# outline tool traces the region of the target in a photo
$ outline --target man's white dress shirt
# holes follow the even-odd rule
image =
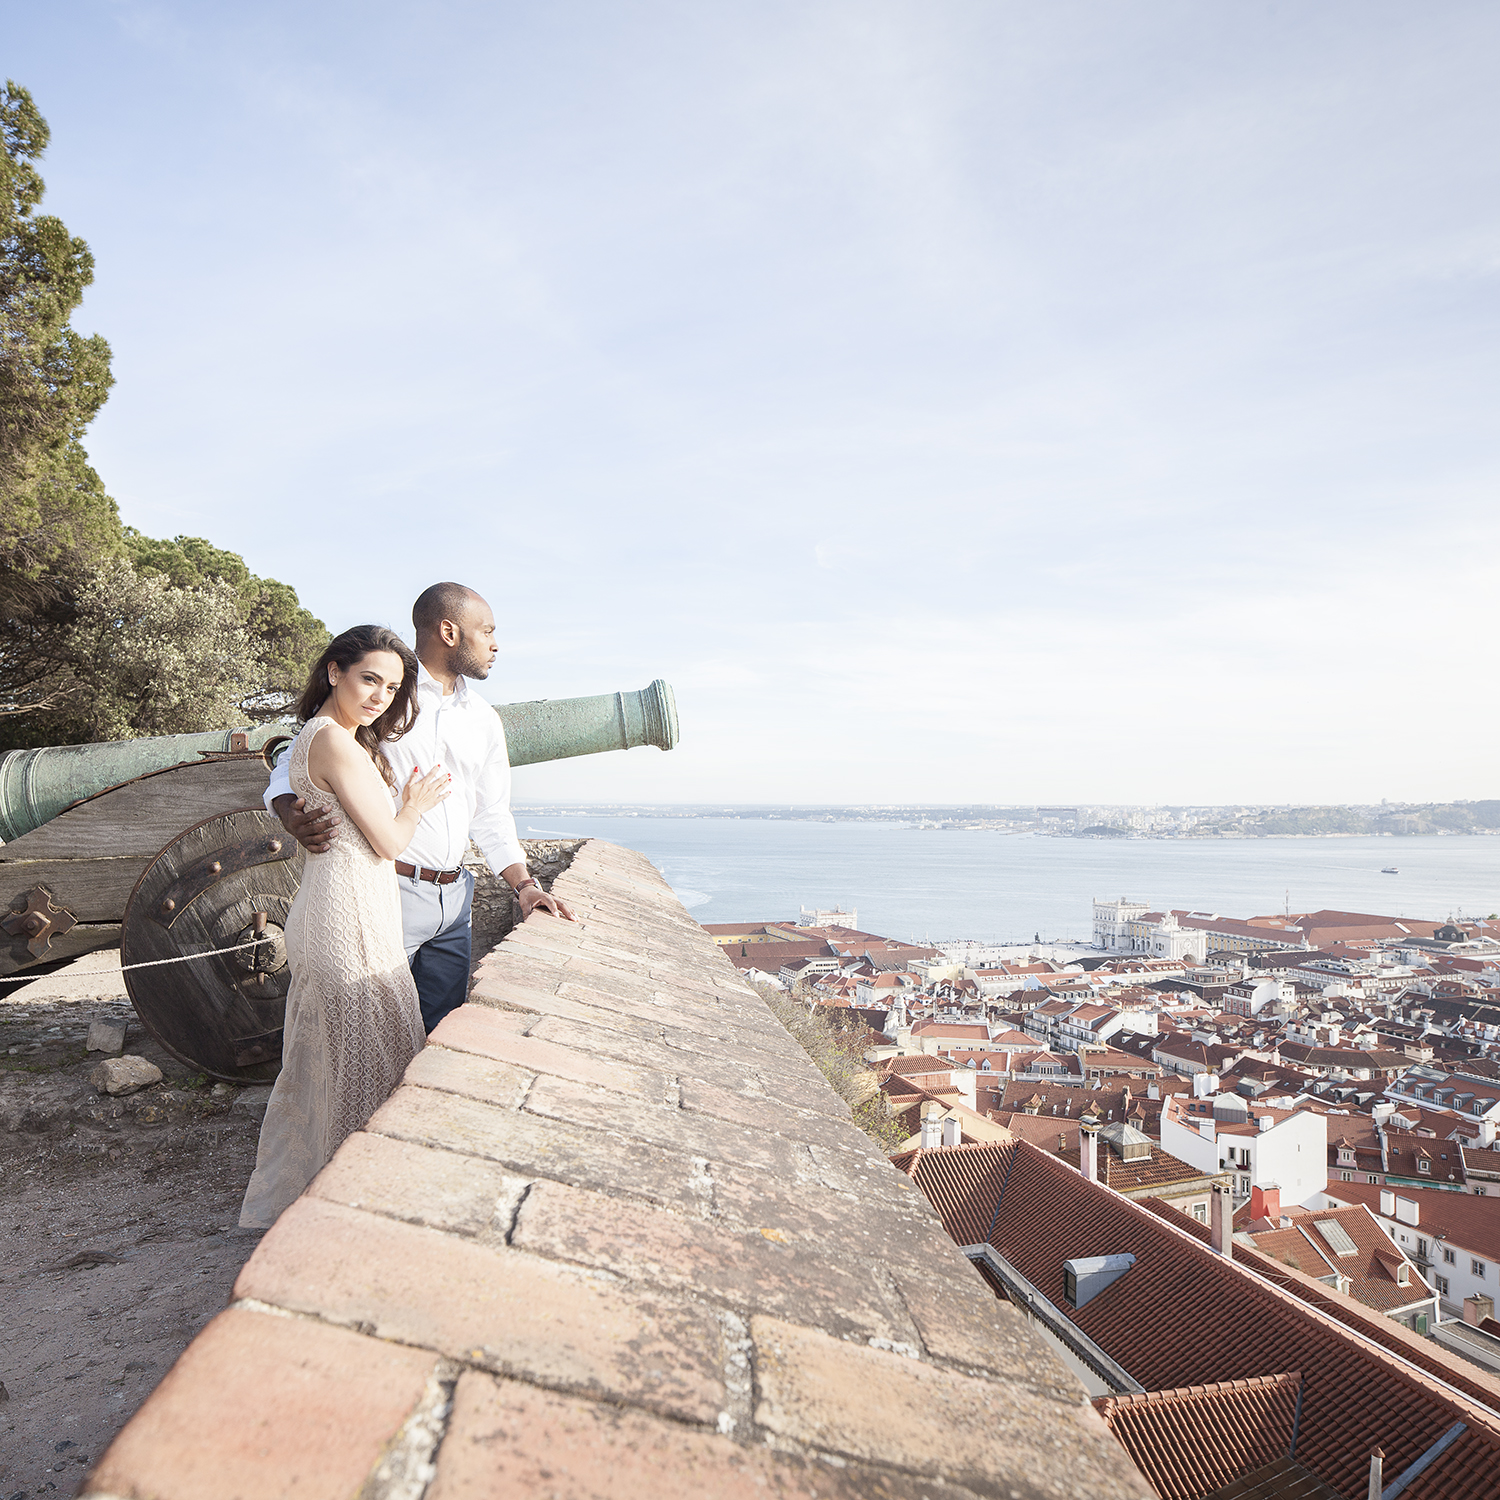
[[[511,773],[503,725],[497,713],[472,690],[466,678],[458,676],[454,693],[447,696],[425,667],[419,665],[416,721],[403,738],[380,746],[391,765],[399,787],[403,786],[415,766],[425,773],[440,762],[452,775],[452,794],[422,816],[415,835],[401,857],[404,863],[441,870],[458,868],[472,838],[495,873],[526,860],[510,809]],[[291,794],[287,756],[283,756],[272,776],[264,798],[268,812],[275,797]]]

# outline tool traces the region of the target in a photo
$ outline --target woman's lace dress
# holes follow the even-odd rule
[[[290,786],[308,807],[331,807],[342,819],[328,851],[305,857],[300,888],[290,910],[284,936],[292,978],[286,1006],[282,1067],[271,1094],[259,1140],[257,1163],[239,1216],[242,1227],[267,1227],[294,1201],[349,1134],[361,1128],[394,1087],[425,1038],[417,994],[404,950],[399,892],[393,863],[379,857],[332,793],[318,789],[307,774],[308,753],[315,735],[336,721],[318,716],[303,726],[290,751]]]

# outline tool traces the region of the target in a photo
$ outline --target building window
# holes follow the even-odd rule
[[[1485,1262],[1478,1259],[1471,1258],[1471,1273],[1478,1279],[1485,1279]]]
[[[1418,1172],[1424,1174],[1429,1174],[1431,1169],[1429,1161],[1426,1158],[1418,1160],[1417,1164]]]
[[[1349,1171],[1341,1171],[1340,1176],[1342,1181],[1349,1182],[1353,1181],[1354,1174]]]
[[[1449,1294],[1449,1282],[1447,1277],[1441,1276],[1434,1276],[1433,1281],[1435,1288],[1440,1295],[1445,1296]]]
[[[1367,1183],[1374,1185],[1378,1184],[1379,1180],[1378,1174],[1367,1174]]]
[[[1455,1250],[1444,1246],[1442,1251],[1444,1262],[1448,1264],[1456,1264],[1456,1254]]]
[[[1199,1223],[1206,1224],[1208,1219],[1207,1205],[1202,1203],[1197,1203],[1192,1206],[1192,1211],[1194,1219]]]

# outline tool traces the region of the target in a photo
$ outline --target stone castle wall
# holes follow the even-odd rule
[[[1018,1500],[1148,1496],[1146,1485],[1069,1374],[1009,1305],[996,1301],[914,1188],[851,1122],[846,1107],[641,855],[590,840],[555,881],[581,919],[574,925],[540,915],[510,933],[480,964],[471,1002],[443,1021],[394,1094],[266,1235],[240,1274],[230,1306],[197,1338],[90,1473],[83,1495],[184,1500],[290,1495],[396,1500],[575,1495],[627,1500],[1006,1496]]]

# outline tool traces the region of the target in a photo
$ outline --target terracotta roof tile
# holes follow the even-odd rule
[[[1306,1383],[1297,1458],[1346,1497],[1363,1492],[1371,1449],[1383,1447],[1389,1474],[1400,1473],[1458,1420],[1468,1423],[1465,1434],[1406,1490],[1407,1500],[1492,1500],[1500,1467],[1500,1387],[1470,1379],[1467,1389],[1491,1391],[1483,1407],[1432,1380],[1429,1367],[1389,1351],[1401,1343],[1361,1337],[1268,1278],[1213,1253],[1190,1228],[1193,1222],[1155,1198],[1136,1203],[1080,1178],[1071,1168],[1024,1142],[958,1152],[923,1151],[909,1170],[960,1245],[987,1241],[1149,1391],[1300,1372]],[[1068,1307],[1062,1262],[1070,1257],[1134,1253],[1133,1268],[1077,1310]],[[1387,1323],[1393,1336],[1405,1332],[1386,1319],[1365,1312],[1366,1321]],[[1171,1309],[1191,1309],[1190,1320],[1171,1315]],[[1277,1263],[1255,1257],[1274,1272]]]
[[[1299,1373],[1282,1374],[1153,1392],[1095,1398],[1096,1409],[1163,1500],[1193,1500],[1286,1454],[1291,1446],[1293,1425],[1302,1379]]]

